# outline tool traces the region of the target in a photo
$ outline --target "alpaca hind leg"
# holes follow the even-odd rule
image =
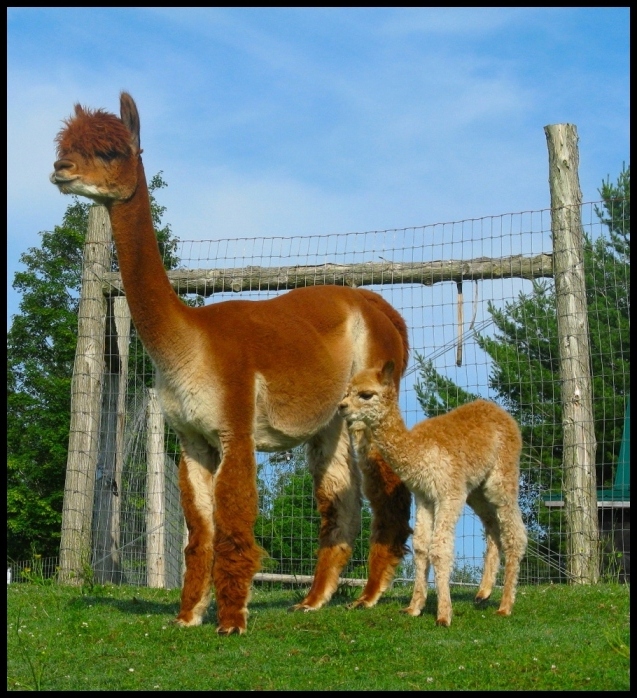
[[[318,557],[312,586],[306,597],[290,610],[316,611],[329,601],[337,587],[340,573],[350,557],[355,539],[360,530],[361,510],[360,474],[352,458],[348,434],[341,419],[336,417],[322,432],[311,439],[307,445],[307,458],[314,482],[314,491],[321,519]]]
[[[210,602],[211,577],[213,561],[213,479],[219,456],[205,445],[199,443],[199,448],[195,448],[193,444],[188,444],[189,453],[183,448],[179,466],[179,483],[182,505],[188,530],[188,543],[185,549],[185,572],[181,596],[180,610],[175,621],[178,625],[187,626],[200,625]]]
[[[415,565],[415,577],[412,597],[409,606],[403,611],[413,616],[419,616],[425,605],[427,596],[429,565],[429,551],[433,526],[433,505],[416,495],[416,519],[413,537],[413,549]]]
[[[451,625],[452,608],[449,584],[453,564],[454,550],[455,527],[460,516],[464,502],[463,500],[447,500],[440,503],[435,514],[434,526],[430,551],[430,555],[435,574],[435,584],[438,598],[437,625],[446,626]]]
[[[506,616],[510,615],[514,604],[521,561],[526,551],[527,535],[519,507],[516,501],[511,504],[500,508],[498,512],[505,560],[504,573],[504,585],[501,603],[497,614]]]
[[[406,551],[406,542],[412,531],[409,524],[411,509],[411,493],[382,458],[373,446],[367,451],[359,452],[358,459],[364,478],[364,491],[371,505],[373,516],[370,544],[368,581],[362,593],[352,606],[369,608],[375,605],[382,594],[391,584],[396,568],[403,558]]]
[[[486,499],[482,490],[475,490],[468,498],[467,502],[480,519],[485,529],[486,543],[486,549],[484,558],[482,578],[475,599],[476,603],[485,602],[491,595],[495,582],[500,562],[501,548],[500,530],[496,507]]]
[[[217,632],[221,634],[243,633],[246,629],[251,582],[255,572],[259,569],[262,551],[255,543],[254,528],[258,512],[258,500],[256,480],[256,465],[253,439],[249,434],[239,439],[236,434],[230,443],[223,443],[223,457],[216,476],[214,486],[215,507],[214,512],[215,525],[213,578],[215,589],[218,623]]]
[[[486,549],[484,559],[482,576],[478,590],[475,597],[475,603],[481,603],[487,601],[490,597],[495,583],[500,562],[500,551],[497,540],[498,533],[490,530],[485,525],[486,539]]]

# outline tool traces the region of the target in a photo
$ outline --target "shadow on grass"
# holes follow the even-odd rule
[[[67,605],[69,609],[80,610],[98,606],[114,608],[125,614],[136,615],[176,616],[180,607],[179,590],[155,590],[160,598],[154,599],[142,598],[148,594],[147,588],[138,593],[135,587],[125,591],[122,587],[98,587],[93,591],[82,595],[69,601]],[[275,610],[280,609],[285,611],[303,598],[305,594],[293,589],[273,592],[261,589],[254,589],[252,598],[249,603],[249,608],[256,610]],[[212,622],[216,615],[216,608],[213,589],[213,598],[203,623]],[[344,598],[341,602],[344,606],[348,599]],[[169,595],[175,598],[164,598]]]
[[[495,588],[493,595],[484,601],[476,602],[475,597],[477,590],[477,586],[457,586],[451,585],[450,591],[452,604],[454,611],[457,604],[462,605],[464,614],[467,605],[472,607],[473,611],[498,610],[500,603],[501,589]],[[408,606],[412,597],[411,589],[407,587],[395,588],[379,600],[378,607],[387,604],[398,604],[402,610]],[[437,609],[437,592],[433,586],[429,586],[426,603],[420,615],[436,615]]]
[[[97,587],[93,592],[87,593],[68,602],[69,609],[79,610],[100,606],[113,608],[125,615],[137,616],[141,615],[164,616],[174,619],[179,611],[180,603],[177,590],[153,590],[159,597],[154,599],[142,598],[150,592],[146,588],[140,593],[134,588],[125,591],[121,588],[105,587]],[[307,588],[292,588],[271,590],[255,586],[249,608],[256,611],[293,611],[293,606],[303,600],[308,590]],[[478,612],[487,609],[497,610],[499,603],[499,592],[487,600],[479,603],[474,602],[475,592],[473,588],[452,587],[451,594],[455,613],[463,614],[469,612],[468,605]],[[397,607],[396,610],[406,608],[411,598],[411,591],[407,588],[391,590],[378,601],[377,608]],[[339,588],[325,609],[346,608],[360,594],[360,590],[349,587]],[[437,611],[437,595],[434,589],[430,589],[422,616],[435,616]],[[215,624],[217,610],[213,595],[213,599],[202,624]],[[369,609],[354,609],[351,611],[368,613]],[[457,604],[462,604],[465,608],[457,608]]]
[[[125,599],[99,595],[92,595],[89,594],[72,600],[68,602],[68,608],[76,610],[99,606],[115,608],[125,614],[140,615],[176,615],[179,609],[179,601],[166,601],[148,600],[140,598],[132,593],[130,598]]]

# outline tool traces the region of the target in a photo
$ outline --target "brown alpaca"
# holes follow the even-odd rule
[[[454,529],[466,501],[484,524],[487,540],[483,575],[476,597],[477,603],[488,599],[494,586],[501,551],[505,555],[504,588],[498,615],[510,615],[514,602],[520,563],[526,549],[527,537],[518,503],[519,463],[522,441],[518,425],[510,415],[493,402],[478,400],[459,407],[446,414],[428,419],[407,430],[398,407],[393,362],[388,360],[381,369],[366,369],[354,376],[338,410],[346,420],[358,449],[364,453],[369,435],[385,460],[415,495],[417,509],[414,534],[415,582],[411,602],[405,612],[417,617],[426,603],[429,562],[433,564],[438,600],[437,625],[450,626],[452,613],[449,583],[453,562]]]
[[[392,358],[403,373],[409,355],[405,320],[380,296],[367,290],[332,286],[300,288],[270,300],[221,302],[196,309],[183,304],[171,287],[161,259],[153,227],[147,184],[141,158],[139,113],[131,96],[121,93],[121,118],[101,110],[91,111],[78,105],[57,137],[57,158],[51,180],[63,194],[83,195],[108,207],[125,292],[136,329],[156,368],[158,392],[165,415],[181,441],[179,484],[190,539],[185,550],[186,569],[177,623],[186,626],[200,625],[209,604],[211,588],[214,584],[219,633],[245,632],[251,581],[260,564],[261,553],[252,534],[258,507],[254,450],[280,451],[305,442],[321,518],[318,557],[312,589],[296,609],[316,610],[328,602],[337,586],[339,574],[347,561],[360,524],[361,475],[350,449],[346,426],[336,409],[351,376],[361,369]],[[391,581],[409,535],[410,492],[374,450],[362,465],[364,487],[374,512],[367,584],[357,603],[363,606],[373,605]]]

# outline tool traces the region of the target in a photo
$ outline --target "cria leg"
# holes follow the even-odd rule
[[[452,609],[449,585],[451,572],[453,564],[453,550],[456,524],[460,516],[464,500],[445,500],[440,502],[436,512],[430,555],[435,574],[435,582],[438,598],[437,625],[447,626],[451,624]]]
[[[295,605],[292,610],[317,610],[329,601],[337,587],[340,573],[350,557],[354,541],[360,530],[361,507],[360,474],[351,456],[349,438],[344,424],[340,418],[335,418],[325,430],[310,440],[307,445],[307,458],[314,481],[315,494],[321,518],[318,559],[311,589],[303,601]]]
[[[218,626],[217,631],[221,634],[243,633],[246,629],[248,612],[247,607],[252,579],[259,567],[262,551],[255,543],[253,531],[258,511],[258,502],[256,482],[256,464],[252,437],[248,434],[241,438],[235,433],[230,444],[223,443],[223,458],[218,470],[214,485],[215,506],[214,515],[215,528],[213,577],[217,604]]]
[[[185,550],[185,573],[182,590],[180,610],[175,622],[179,625],[186,626],[200,625],[210,602],[211,576],[213,560],[213,479],[218,460],[217,454],[204,443],[198,444],[199,448],[192,442],[183,447],[179,467],[179,482],[182,506],[188,530],[188,543]]]
[[[482,490],[475,490],[468,498],[467,502],[478,516],[484,526],[486,538],[486,546],[482,577],[475,599],[478,603],[485,601],[491,596],[500,562],[501,549],[500,528],[498,520],[496,507],[486,499]]]
[[[425,605],[427,596],[429,564],[429,555],[434,517],[433,503],[425,501],[421,496],[416,495],[416,520],[413,538],[413,547],[415,566],[415,577],[412,597],[409,606],[403,611],[413,616],[419,616]]]
[[[500,523],[502,542],[505,558],[503,595],[497,614],[507,616],[511,614],[516,592],[520,563],[525,552],[527,543],[527,536],[519,507],[516,501],[500,508],[498,514]]]
[[[411,501],[410,492],[385,462],[373,446],[367,454],[359,454],[359,461],[364,479],[364,491],[370,502],[373,514],[369,561],[369,574],[367,583],[361,595],[351,606],[368,608],[374,606],[392,581],[396,568],[406,553],[406,543],[411,531],[409,524]]]
[[[490,598],[495,582],[500,562],[500,551],[495,537],[497,534],[485,526],[486,538],[486,547],[482,578],[475,599],[477,603],[484,602]]]

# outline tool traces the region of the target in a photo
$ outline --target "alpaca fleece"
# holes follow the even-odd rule
[[[372,444],[416,497],[416,522],[413,540],[416,575],[412,598],[406,612],[414,616],[419,615],[426,602],[429,565],[433,565],[438,599],[437,624],[450,626],[452,611],[449,584],[453,563],[453,549],[455,528],[465,502],[473,509],[484,525],[487,541],[482,579],[476,597],[477,603],[488,599],[494,586],[501,553],[505,556],[504,587],[498,615],[510,615],[514,603],[520,563],[526,549],[527,537],[518,503],[519,463],[522,441],[518,425],[508,413],[496,404],[485,400],[477,400],[457,408],[448,413],[420,422],[410,430],[406,428],[398,407],[393,362],[389,361],[376,368],[366,369],[354,376],[339,407],[340,414],[347,420],[356,450],[364,455]]]
[[[361,484],[370,499],[373,515],[368,581],[357,603],[362,606],[373,605],[388,585],[404,553],[409,531],[410,493],[377,452],[371,451],[358,468],[351,451],[347,430],[336,409],[349,380],[359,370],[390,358],[403,371],[408,357],[407,330],[402,316],[380,296],[368,290],[331,286],[302,287],[271,299],[258,301],[226,301],[195,308],[185,305],[173,290],[166,274],[153,228],[149,195],[141,155],[139,114],[133,98],[125,92],[120,95],[120,116],[77,106],[57,138],[57,159],[50,179],[62,193],[85,196],[107,206],[126,297],[137,332],[155,366],[159,399],[166,418],[180,440],[179,485],[188,531],[181,605],[176,622],[186,627],[201,624],[214,588],[220,634],[242,633],[246,630],[250,587],[262,554],[252,534],[258,507],[255,452],[285,450],[304,442],[321,518],[318,555],[314,580],[307,597],[293,608],[306,611],[318,609],[331,599],[360,527]]]

